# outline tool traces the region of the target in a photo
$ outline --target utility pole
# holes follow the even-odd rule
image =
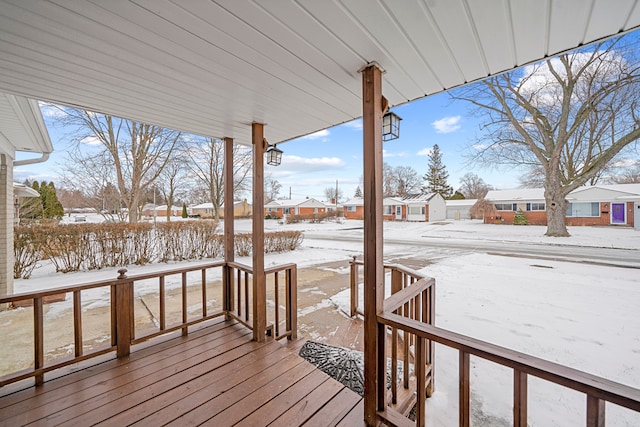
[[[338,181],[336,178],[336,182],[335,199],[334,197],[335,203],[335,215],[336,223],[338,220]]]

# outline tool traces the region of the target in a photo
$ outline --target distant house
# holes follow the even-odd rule
[[[397,197],[388,197],[383,199],[383,219],[389,221],[437,221],[446,219],[446,207],[445,200],[437,193],[424,194],[408,195],[401,198]],[[343,204],[344,212],[345,219],[362,219],[364,216],[364,200],[361,198],[353,198]]]
[[[344,215],[345,219],[364,219],[364,198],[353,198],[343,203],[343,207]]]
[[[173,217],[181,216],[182,214],[182,206],[172,206],[169,209],[167,205],[160,205],[155,208],[156,212],[156,216],[161,217],[166,217],[167,215],[167,211],[169,211],[169,215]]]
[[[446,219],[451,220],[457,220],[472,219],[471,213],[471,209],[476,203],[478,199],[462,199],[458,200],[446,200]]]
[[[615,185],[599,185],[588,187],[581,187],[571,192],[566,199],[569,203],[567,210],[566,224],[570,226],[617,225],[625,225],[636,226],[635,218],[640,216],[640,184],[619,184]],[[534,189],[494,190],[488,192],[485,199],[493,204],[495,208],[495,214],[485,216],[485,223],[501,222],[512,224],[516,212],[521,209],[528,220],[529,224],[546,225],[546,205],[544,197],[544,188]]]
[[[383,199],[383,218],[385,221],[406,220],[406,205],[403,201],[398,198],[391,197],[387,197]]]
[[[14,225],[18,225],[20,221],[20,208],[24,202],[24,199],[29,198],[35,198],[40,197],[40,193],[34,189],[30,187],[23,184],[13,182],[14,208]]]
[[[201,218],[214,218],[214,209],[212,203],[203,203],[201,204],[189,207],[190,215],[194,216],[198,216]],[[234,217],[237,218],[250,216],[252,212],[251,204],[248,203],[246,199],[240,201],[234,202]],[[224,218],[224,205],[221,205],[219,211],[219,218]]]
[[[293,199],[275,200],[266,204],[264,208],[264,216],[269,215],[273,217],[283,218],[289,215],[304,215],[323,214],[327,212],[327,208],[325,204],[313,198],[308,198],[304,199]]]
[[[428,193],[422,194],[405,195],[402,199],[406,206],[406,221],[424,221],[428,222],[433,221],[440,221],[446,219],[446,200],[438,193]]]

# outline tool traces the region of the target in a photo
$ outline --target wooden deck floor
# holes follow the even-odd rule
[[[332,425],[363,426],[361,397],[318,370],[297,355],[297,345],[284,345],[272,340],[259,344],[251,341],[250,331],[236,322],[219,320],[212,325],[192,333],[187,337],[176,338],[135,351],[128,358],[106,361],[49,381],[40,387],[32,387],[0,397],[0,426],[53,425],[87,426],[92,425],[132,425],[155,426],[165,425],[266,426],[328,426]]]

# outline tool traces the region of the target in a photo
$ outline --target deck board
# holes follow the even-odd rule
[[[261,425],[332,425],[345,420],[362,420],[361,397],[318,370],[297,355],[298,344],[283,345],[272,340],[262,343],[252,342],[250,331],[237,322],[217,318],[211,325],[191,333],[186,337],[177,337],[152,345],[146,344],[126,358],[109,360],[51,379],[39,387],[31,387],[0,397],[0,426],[49,425],[164,425]]]

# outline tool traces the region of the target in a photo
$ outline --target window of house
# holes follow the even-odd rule
[[[267,208],[267,212],[272,212],[272,208]]]
[[[356,212],[356,206],[352,205],[348,206],[347,207],[347,212]]]
[[[384,206],[384,215],[393,215],[394,213],[394,211],[393,206],[387,205],[388,206]]]
[[[579,203],[569,203],[567,209],[566,213],[567,217],[599,217],[600,213],[599,202],[583,202]]]
[[[526,210],[529,211],[545,211],[546,209],[545,203],[527,203],[526,206]]]
[[[496,203],[495,206],[497,211],[517,211],[517,204],[515,203]]]
[[[291,208],[287,207],[284,207],[283,210],[283,214],[288,215],[290,214]]]
[[[419,215],[424,214],[424,207],[418,206],[409,206],[409,215]]]

